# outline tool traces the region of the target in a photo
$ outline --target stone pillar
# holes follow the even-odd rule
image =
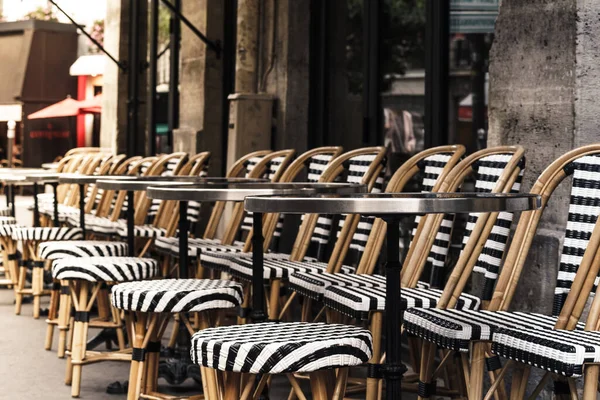
[[[223,58],[228,55],[222,55],[219,59],[215,52],[208,48],[195,34],[182,24],[180,88],[180,118],[179,129],[174,130],[174,151],[183,151],[193,154],[202,151],[211,151],[211,173],[218,177],[221,172],[221,167],[224,163],[222,155],[224,151],[225,142],[222,129],[223,115],[222,90]],[[182,12],[209,40],[223,42],[224,12],[224,2],[220,1],[198,0],[183,0],[182,5]]]
[[[490,55],[489,146],[519,144],[526,148],[527,164],[524,190],[529,190],[537,177],[548,164],[572,148],[598,141],[598,119],[600,104],[597,99],[600,94],[600,64],[597,59],[600,42],[600,3],[593,0],[503,0],[496,25],[495,38]],[[569,199],[569,185],[564,185],[555,194],[545,213],[525,266],[512,306],[516,309],[550,313],[557,274],[558,261],[567,217],[566,209]],[[546,392],[541,398],[548,399],[552,396]]]
[[[261,33],[261,65],[259,83],[259,91],[265,91],[276,96],[274,113],[275,125],[275,134],[273,141],[276,149],[295,148],[300,153],[307,150],[308,130],[309,94],[309,54],[310,32],[310,0],[280,0],[278,1],[266,1],[264,6],[265,20],[263,29]],[[274,20],[275,26],[270,26]]]
[[[110,148],[119,153],[125,153],[127,146],[127,116],[128,84],[127,73],[119,69],[117,65],[111,61],[107,59],[104,76],[101,123],[100,146],[104,148]],[[129,10],[130,0],[108,0],[105,23],[104,48],[118,60],[128,62],[129,24]],[[145,149],[146,135],[145,100],[147,93],[146,85],[147,79],[146,69],[141,66],[136,67],[140,69],[139,100],[141,104],[139,108],[139,118],[138,144],[141,149]],[[139,46],[139,58],[142,63],[147,59],[147,1],[142,0],[138,0],[140,31],[138,40]]]
[[[258,57],[258,41],[260,4],[262,0],[238,0],[237,19],[237,32],[235,78],[235,89],[237,93],[256,93],[257,89]]]

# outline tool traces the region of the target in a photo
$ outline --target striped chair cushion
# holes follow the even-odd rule
[[[385,286],[385,276],[379,275],[328,273],[314,274],[310,273],[298,272],[289,276],[289,283],[288,287],[292,290],[317,301],[322,301],[327,288],[331,286],[354,287],[362,286],[366,287]]]
[[[309,372],[327,368],[349,367],[366,363],[372,356],[372,336],[368,330],[346,325],[315,323],[260,323],[203,329],[193,335],[191,352],[192,362],[217,370],[259,374],[266,373],[271,374],[301,372]]]
[[[117,257],[126,256],[128,252],[128,247],[126,243],[110,241],[78,240],[72,241],[50,241],[39,244],[39,255],[41,259],[51,259],[53,260],[68,257]]]
[[[369,318],[369,313],[375,311],[384,311],[385,307],[385,287],[345,287],[333,286],[326,289],[323,302],[326,306],[351,317],[365,320]],[[442,294],[442,290],[434,289],[410,288],[401,288],[401,309],[405,310],[409,308],[435,308]],[[456,309],[479,309],[481,301],[478,297],[463,293],[459,298]]]
[[[144,238],[155,238],[165,236],[167,232],[166,228],[161,228],[146,224],[144,225],[134,225],[134,236]],[[127,238],[128,234],[128,230],[126,225],[120,227],[117,231],[118,235],[123,238]]]
[[[492,334],[500,328],[523,329],[553,329],[558,318],[535,313],[517,312],[460,310],[420,309],[413,308],[406,311],[404,315],[404,327],[408,333],[435,343],[441,347],[456,351],[469,352],[469,341],[486,341],[491,340]],[[579,323],[578,329],[583,330],[584,324]]]
[[[171,313],[188,312],[197,312],[214,309],[232,308],[240,305],[243,297],[243,289],[241,284],[227,280],[166,279],[132,282],[117,285],[113,287],[111,297],[113,306],[122,310],[145,312],[167,312]]]
[[[300,272],[319,274],[323,273],[327,268],[327,263],[320,262],[294,261],[287,259],[279,259],[277,255],[270,257],[265,257],[263,265],[263,279],[267,280],[274,279],[278,279],[287,280],[290,275]],[[252,255],[234,255],[230,257],[229,273],[236,278],[247,281],[251,281],[253,273],[252,262]],[[342,273],[350,274],[354,272],[354,267],[342,266]],[[202,259],[204,264],[204,257]]]
[[[126,226],[126,220],[120,219],[113,221],[108,218],[104,217],[98,217],[89,215],[91,216],[86,216],[86,229],[87,229],[97,234],[106,235],[116,235],[119,230]]]
[[[501,328],[493,334],[492,352],[502,357],[524,363],[558,374],[566,376],[579,376],[583,374],[584,363],[600,363],[600,331],[580,331],[521,329],[509,329]]]
[[[212,269],[217,271],[230,273],[231,265],[236,264],[239,256],[245,266],[253,261],[251,253],[242,253],[240,248],[232,246],[229,250],[225,247],[214,247],[220,250],[217,251],[211,251],[211,249],[207,247],[204,252],[200,252],[198,253],[201,259],[202,266],[206,268]],[[263,256],[264,260],[283,261],[289,260],[289,255],[278,253],[265,253]],[[319,261],[315,258],[306,256],[303,261],[313,263]]]
[[[13,230],[13,240],[51,241],[56,240],[66,241],[83,239],[83,233],[80,228],[66,227],[26,227],[22,228],[17,228]]]
[[[52,267],[52,273],[54,278],[60,280],[84,280],[92,282],[122,282],[134,280],[139,280],[152,278],[160,274],[160,270],[158,264],[155,260],[147,258],[127,257],[67,257],[69,258],[54,259]]]
[[[0,225],[16,225],[17,223],[16,219],[14,217],[10,216],[0,216]]]
[[[10,237],[13,241],[13,231],[17,229],[23,228],[27,228],[25,226],[21,225],[0,224],[0,237],[8,238]]]

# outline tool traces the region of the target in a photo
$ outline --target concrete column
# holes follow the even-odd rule
[[[211,161],[211,173],[218,175],[224,162],[222,155],[225,142],[222,131],[222,119],[224,110],[222,104],[222,62],[224,55],[219,58],[192,32],[182,23],[180,90],[180,128],[174,131],[174,151],[183,151],[193,154],[202,151],[208,151],[212,152]],[[203,0],[182,0],[182,12],[192,23],[212,41],[223,41],[224,11],[224,2]]]
[[[309,98],[309,54],[310,32],[310,0],[266,0],[264,6],[265,20],[261,36],[261,43],[262,65],[259,83],[259,90],[275,95],[276,99],[274,107],[275,133],[273,140],[276,149],[291,148],[297,149],[299,153],[307,150]],[[270,26],[274,22],[275,26]]]
[[[128,85],[127,74],[119,69],[117,65],[108,59],[104,74],[100,142],[101,147],[110,148],[119,153],[125,153],[127,145],[127,113]],[[129,25],[129,6],[130,0],[108,0],[105,23],[105,29],[104,46],[114,57],[121,61],[128,61]],[[139,109],[139,130],[138,144],[141,149],[145,149],[146,136],[146,123],[144,102],[146,97],[146,87],[145,83],[147,80],[146,69],[138,65],[137,67],[140,71],[140,84],[139,97],[141,105]],[[147,59],[147,1],[139,0],[140,37],[138,38],[139,48],[139,57],[141,62]]]
[[[235,89],[237,93],[256,93],[257,89],[258,53],[259,12],[261,0],[238,0],[237,19],[237,35],[235,77]]]
[[[524,190],[529,190],[540,172],[552,161],[572,148],[598,141],[597,122],[600,111],[600,103],[596,101],[600,93],[600,65],[597,60],[600,43],[600,3],[593,0],[503,0],[496,26],[496,37],[490,53],[489,145],[520,144],[526,148],[527,166]],[[540,229],[531,249],[512,307],[521,310],[531,310],[546,313],[550,313],[557,272],[558,262],[567,216],[566,208],[569,200],[569,182],[556,192],[545,213]],[[549,391],[539,398],[550,399]]]

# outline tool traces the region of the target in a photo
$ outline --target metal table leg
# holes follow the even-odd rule
[[[34,227],[39,227],[40,225],[40,216],[39,210],[38,191],[39,193],[38,186],[38,185],[35,181],[33,184],[34,210]]]
[[[9,191],[10,203],[12,210],[12,216],[15,217],[16,217],[16,208],[14,192],[14,187],[13,185],[9,185]]]
[[[54,200],[53,198],[53,212],[54,226],[57,227],[59,226],[58,207],[57,193],[57,189],[58,183],[54,182],[50,184],[52,187]]]
[[[179,204],[179,262],[180,278],[184,279],[189,277],[188,243],[188,222],[187,217],[188,201],[180,201]]]
[[[252,239],[253,251],[253,266],[252,289],[252,308],[251,317],[254,322],[262,322],[266,320],[267,316],[264,309],[265,305],[265,300],[263,276],[263,251],[264,241],[262,225],[263,213],[253,212],[253,235]]]
[[[80,222],[80,227],[82,230],[84,239],[86,237],[85,216],[85,185],[83,184],[79,184],[79,200]]]
[[[134,191],[127,191],[127,202],[128,202],[126,215],[127,219],[127,232],[128,248],[128,252],[129,256],[134,257],[134,244],[135,246],[134,239],[135,239],[134,232]]]
[[[401,296],[400,273],[402,265],[400,258],[399,242],[400,238],[399,231],[399,220],[397,216],[386,219],[387,225],[387,260],[385,268],[386,274],[386,294],[385,311],[387,323],[385,327],[386,339],[386,362],[383,368],[383,373],[386,383],[386,398],[389,400],[401,399],[401,380],[406,368],[402,363],[401,358]]]

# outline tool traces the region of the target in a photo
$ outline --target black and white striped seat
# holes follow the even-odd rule
[[[0,216],[0,225],[16,225],[17,223],[16,219],[14,217],[10,216]]]
[[[237,307],[241,304],[243,297],[243,289],[241,284],[227,280],[166,279],[143,281],[132,282],[120,284],[113,287],[111,297],[113,306],[119,309],[142,312],[166,312],[170,313],[191,312],[198,312],[213,309],[220,309]]]
[[[370,312],[379,311],[384,311],[385,307],[386,291],[386,287],[351,287],[331,286],[325,290],[323,301],[326,306],[341,313],[360,319],[368,319]],[[402,288],[401,293],[401,300],[400,309],[405,310],[411,308],[435,308],[443,292],[442,290],[429,288]],[[464,293],[459,296],[456,309],[471,309],[476,310],[480,308],[481,300],[476,296]]]
[[[167,229],[153,226],[153,225],[146,224],[144,225],[134,225],[134,236],[144,238],[155,238],[165,236],[167,232]],[[125,238],[128,236],[128,230],[126,224],[120,227],[116,232],[120,237]]]
[[[368,330],[346,325],[315,323],[260,323],[203,329],[192,336],[191,361],[203,366],[223,371],[228,371],[258,374],[272,374],[316,371],[322,369],[354,366],[366,363],[372,356],[372,336]]]
[[[299,272],[312,273],[318,274],[323,273],[327,267],[327,263],[312,261],[290,261],[289,258],[281,259],[278,255],[274,254],[271,258],[265,256],[263,264],[263,276],[264,280],[277,279],[287,280],[291,274]],[[232,255],[229,257],[222,257],[222,259],[229,259],[229,267],[228,271],[232,276],[245,281],[252,281],[252,255]],[[354,272],[354,267],[342,266],[342,272],[348,274]],[[206,259],[203,257],[203,264]]]
[[[126,256],[128,252],[128,247],[126,243],[110,241],[78,240],[70,241],[47,241],[39,245],[39,255],[41,259],[49,259],[53,260],[68,257],[115,257]]]
[[[155,260],[147,258],[127,257],[68,257],[54,260],[52,266],[52,274],[55,280],[85,280],[91,282],[122,282],[149,279],[159,275],[160,271],[158,264]]]
[[[288,288],[302,295],[317,301],[322,301],[326,288],[331,286],[354,287],[370,287],[385,286],[385,276],[379,275],[332,273],[322,273],[318,274],[302,272],[297,272],[289,276]]]
[[[4,237],[9,238],[9,236],[12,240],[14,230],[22,228],[26,228],[25,226],[16,224],[15,225],[9,224],[0,224],[0,237]]]
[[[17,228],[13,229],[12,236],[14,240],[43,241],[51,241],[55,240],[68,241],[83,239],[83,232],[80,228],[66,227],[24,227],[22,228]]]
[[[531,365],[535,367],[566,376],[579,376],[583,374],[584,363],[600,363],[600,331],[573,331],[542,329],[512,329],[500,328],[493,334],[492,353],[502,357]]]
[[[86,215],[85,220],[86,225],[86,229],[87,229],[97,234],[109,236],[116,235],[118,231],[126,227],[126,219],[120,219],[113,221],[107,217],[101,217],[90,215]]]
[[[470,342],[478,340],[483,341],[490,341],[494,333],[500,329],[552,329],[557,321],[557,317],[543,315],[535,313],[519,312],[458,310],[420,309],[408,309],[404,315],[404,327],[408,333],[435,343],[440,347],[456,351],[468,352]],[[576,329],[583,330],[584,324],[580,323]]]

